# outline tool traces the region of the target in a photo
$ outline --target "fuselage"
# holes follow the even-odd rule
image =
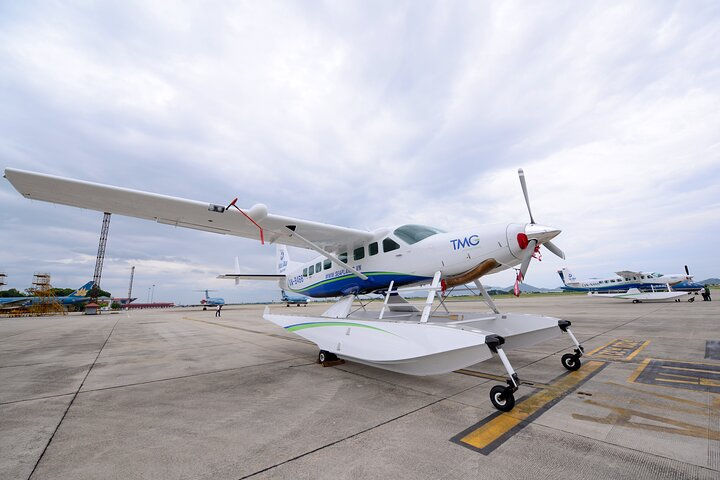
[[[519,235],[537,239],[541,243],[557,235],[559,230],[531,224],[504,224],[500,225],[486,225],[454,232],[444,232],[436,228],[417,225],[405,225],[392,229],[375,230],[373,239],[361,245],[353,245],[337,253],[338,258],[368,277],[366,281],[322,256],[286,271],[286,289],[312,297],[328,297],[384,291],[392,281],[395,287],[431,280],[436,271],[440,271],[443,279],[461,281],[476,274],[485,275],[507,269],[520,263],[524,253]]]

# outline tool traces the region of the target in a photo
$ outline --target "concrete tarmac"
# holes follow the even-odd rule
[[[502,415],[490,405],[489,390],[507,375],[497,358],[458,372],[428,377],[406,376],[349,362],[326,368],[316,363],[317,347],[261,319],[264,306],[228,306],[217,319],[212,310],[180,309],[83,316],[0,319],[0,479],[196,479],[355,478],[438,479],[497,478],[530,479],[720,479],[720,302],[641,304],[579,296],[525,296],[497,301],[501,310],[543,314],[571,320],[573,331],[586,348],[582,369],[571,373],[562,368],[559,357],[573,348],[567,335],[531,348],[506,352],[522,381],[514,411]],[[272,306],[276,313],[320,314],[328,304],[303,307]],[[452,310],[487,311],[482,302],[452,302]]]

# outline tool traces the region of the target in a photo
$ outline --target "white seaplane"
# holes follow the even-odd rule
[[[562,364],[567,370],[578,370],[584,349],[570,330],[570,321],[540,315],[501,313],[478,279],[484,275],[495,273],[519,265],[518,282],[524,278],[531,260],[542,245],[563,259],[565,254],[550,241],[561,232],[558,228],[536,224],[532,216],[523,170],[518,171],[531,222],[480,226],[461,231],[445,232],[432,227],[410,225],[366,231],[271,214],[265,205],[257,204],[246,210],[237,207],[235,198],[229,205],[202,202],[8,168],[4,176],[26,198],[151,220],[164,224],[256,239],[265,242],[314,250],[320,256],[295,270],[289,265],[285,249],[279,249],[278,273],[271,275],[229,274],[225,278],[279,279],[281,288],[313,297],[342,297],[321,316],[271,314],[266,307],[264,318],[315,343],[320,350],[318,359],[322,362],[339,357],[380,368],[412,375],[430,375],[451,372],[489,359],[496,353],[509,375],[507,386],[495,385],[490,392],[491,403],[500,411],[510,411],[515,404],[514,393],[519,388],[519,380],[503,349],[530,346],[567,333],[575,346],[574,352],[563,355]],[[445,307],[440,291],[474,281],[491,313],[450,313]],[[352,309],[356,295],[379,292],[385,296],[381,312]],[[426,301],[418,308],[404,299],[403,293],[427,292]],[[433,308],[436,298],[441,304]]]

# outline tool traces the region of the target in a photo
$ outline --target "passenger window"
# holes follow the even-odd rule
[[[323,264],[323,269],[326,270],[330,269],[331,267],[331,261],[329,260],[325,260]]]
[[[365,247],[360,247],[353,250],[353,257],[355,261],[363,259],[365,255],[364,248]]]
[[[308,270],[308,275],[312,276],[313,275],[315,270],[315,266],[313,265],[311,265]]]
[[[338,258],[341,262],[346,263],[347,263],[347,252],[343,252],[338,255]]]
[[[369,244],[368,248],[369,256],[372,256],[378,254],[379,250],[378,242],[374,242],[370,244]]]
[[[383,251],[386,253],[400,248],[400,245],[396,242],[390,238],[387,238],[383,240]]]
[[[303,270],[303,276],[306,277],[308,276],[308,270],[309,269],[305,268]]]
[[[315,266],[315,270],[316,272],[320,272],[322,267],[320,266],[322,265],[321,262],[317,262]]]

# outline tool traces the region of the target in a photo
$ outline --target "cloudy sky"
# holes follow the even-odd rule
[[[555,270],[567,265],[579,277],[605,275],[624,268],[679,273],[687,263],[698,280],[720,275],[720,258],[715,247],[720,231],[720,5],[717,1],[488,2],[174,2],[121,1],[115,2],[0,2],[0,168],[14,167],[222,204],[238,196],[241,207],[264,202],[271,212],[363,229],[413,222],[449,229],[528,219],[516,171],[525,168],[535,220],[564,230],[555,242],[567,253],[565,262],[548,253],[531,265],[527,283],[551,288],[561,284]],[[186,303],[199,301],[201,288],[216,289],[228,302],[280,298],[274,285],[217,281],[215,275],[232,271],[235,255],[246,272],[273,272],[274,249],[249,240],[175,228],[114,215],[111,223],[102,286],[117,296],[126,296],[131,265],[136,265],[134,295],[144,301],[155,284],[154,299]],[[26,200],[0,178],[0,272],[7,272],[9,287],[28,288],[34,271],[51,272],[54,286],[75,287],[92,278],[102,214]],[[485,278],[487,285],[512,285],[512,271]]]

